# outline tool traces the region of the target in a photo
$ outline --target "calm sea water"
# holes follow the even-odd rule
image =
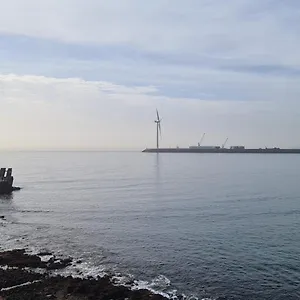
[[[228,299],[300,299],[300,155],[233,155],[195,154],[165,154],[161,155],[132,152],[1,152],[0,165],[14,168],[15,184],[24,188],[11,197],[0,197],[0,215],[5,215],[7,220],[0,223],[1,248],[26,247],[30,249],[46,249],[83,259],[84,263],[81,267],[86,273],[96,274],[102,270],[127,276],[134,276],[140,283],[165,292],[192,295],[202,298],[228,297]]]

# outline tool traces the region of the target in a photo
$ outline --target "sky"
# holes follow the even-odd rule
[[[228,145],[244,145],[248,147],[300,147],[300,2],[296,0],[154,0],[150,1],[132,0],[26,0],[1,1],[0,19],[0,149],[85,149],[142,149],[156,146],[156,126],[154,122],[157,108],[162,118],[162,128],[161,147],[184,147],[197,144],[205,131],[204,145],[221,145],[228,136]]]

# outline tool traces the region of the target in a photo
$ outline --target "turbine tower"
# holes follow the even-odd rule
[[[156,123],[157,127],[157,149],[159,149],[159,134],[161,137],[161,124],[160,124],[162,119],[160,119],[159,114],[157,109],[156,108],[157,120],[153,121]]]

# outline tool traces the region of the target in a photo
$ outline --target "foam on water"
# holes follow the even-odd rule
[[[38,255],[40,258],[42,262],[47,262],[55,256],[51,255]]]
[[[104,266],[92,266],[88,263],[86,262],[78,263],[74,262],[69,266],[62,270],[57,270],[53,272],[54,275],[71,276],[84,279],[91,278],[91,277],[97,279],[97,277],[104,277],[105,275],[109,275],[109,274]]]

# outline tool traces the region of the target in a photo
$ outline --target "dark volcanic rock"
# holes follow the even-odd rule
[[[7,300],[43,300],[47,299],[68,300],[119,300],[123,299],[134,300],[165,300],[163,296],[154,294],[147,290],[141,290],[133,291],[126,287],[122,286],[116,286],[111,282],[111,278],[107,276],[102,278],[92,279],[93,278],[86,279],[74,278],[70,276],[66,277],[57,276],[51,277],[46,274],[39,274],[22,269],[24,267],[29,267],[33,268],[41,266],[46,269],[51,269],[51,266],[62,268],[73,262],[70,258],[58,261],[54,258],[49,262],[43,262],[38,256],[26,254],[24,250],[15,250],[0,253],[0,264],[17,267],[16,269],[0,269],[0,298]],[[17,286],[25,283],[29,285]],[[1,289],[12,287],[11,289]]]
[[[44,277],[40,274],[38,274],[33,272],[25,271],[18,269],[12,269],[4,270],[0,269],[0,289],[9,287],[21,284],[28,282],[32,282],[33,281],[42,279]]]
[[[26,253],[24,249],[16,249],[18,250],[7,251],[0,253],[0,265],[5,266],[22,268],[26,267],[33,268],[42,268],[50,270],[62,269],[68,266],[73,262],[71,258],[62,259],[58,259],[54,256],[47,262],[41,260],[41,258],[37,255],[30,255]]]
[[[64,259],[56,260],[54,256],[53,258],[50,259],[46,266],[47,269],[49,270],[53,270],[62,269],[72,264],[72,260],[73,259],[69,258]]]
[[[10,267],[17,267],[21,268],[26,267],[36,268],[40,267],[44,267],[44,264],[38,256],[34,255],[29,255],[25,253],[25,250],[21,249],[16,249],[18,250],[7,251],[0,253],[0,265],[6,265]]]
[[[69,277],[65,278],[61,277],[55,277],[53,278],[48,278],[41,282],[35,283],[31,285],[25,286],[15,289],[2,292],[2,296],[7,300],[12,299],[18,300],[25,299],[46,299],[50,297],[54,299],[63,299],[90,300],[94,299],[105,300],[111,299],[118,300],[124,299],[133,300],[146,300],[150,299],[155,300],[161,300],[166,299],[160,295],[156,295],[146,290],[133,291],[121,286],[113,286],[110,282],[109,278],[105,278],[98,280],[87,280]]]
[[[21,190],[21,187],[14,187],[16,186],[12,187],[12,191],[17,191]]]

